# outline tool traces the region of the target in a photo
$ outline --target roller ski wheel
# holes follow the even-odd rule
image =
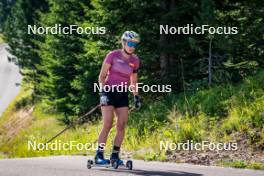
[[[128,160],[126,163],[126,167],[128,170],[132,170],[133,168],[133,164],[132,160]]]
[[[89,159],[87,162],[87,168],[90,169],[93,167],[106,167],[107,168],[111,166],[110,164],[110,160],[105,160],[107,161],[103,164],[96,163],[95,161]]]
[[[112,164],[112,166],[114,169],[118,169],[119,165],[119,161],[117,160],[115,160],[111,162]]]
[[[88,160],[87,163],[87,168],[90,169],[92,168],[93,162],[92,160]]]

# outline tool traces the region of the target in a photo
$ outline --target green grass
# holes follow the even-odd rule
[[[258,74],[252,77],[245,79],[243,83],[236,85],[227,85],[219,86],[194,92],[187,92],[186,97],[182,94],[171,94],[158,101],[148,100],[144,102],[152,102],[144,106],[140,112],[135,112],[131,113],[126,131],[126,136],[122,148],[123,151],[133,151],[133,156],[140,159],[166,161],[167,159],[164,151],[160,151],[159,147],[160,141],[179,142],[184,142],[188,140],[198,141],[209,140],[213,142],[233,140],[230,134],[236,132],[243,133],[249,136],[252,147],[257,147],[263,145],[264,141],[264,116],[263,112],[264,102],[264,70]],[[9,120],[16,117],[15,114],[19,112],[19,109],[33,106],[30,102],[31,93],[31,88],[23,88],[21,92],[16,99],[9,107],[0,120],[0,143],[1,153],[0,158],[9,157],[19,157],[42,156],[67,154],[78,155],[94,154],[94,151],[78,150],[74,149],[70,150],[60,150],[32,151],[27,149],[27,142],[30,141],[44,142],[66,126],[60,120],[63,115],[54,113],[48,113],[46,104],[40,102],[34,105],[34,109],[30,123],[9,141],[5,141],[5,132],[2,126]],[[56,139],[63,143],[71,141],[75,141],[79,143],[95,143],[103,123],[99,121],[89,124],[85,124],[69,130]],[[222,165],[243,168],[263,169],[263,165],[257,162],[247,163],[247,161],[224,162]],[[110,152],[115,130],[113,128],[108,140],[106,153]],[[260,134],[255,132],[260,130]]]
[[[32,92],[30,88],[22,87],[20,94],[16,98],[9,106],[5,112],[0,119],[0,137],[1,139],[0,144],[1,152],[3,157],[20,157],[41,156],[65,154],[79,154],[77,153],[85,154],[84,151],[75,151],[77,150],[67,151],[59,150],[55,151],[47,150],[40,151],[32,150],[28,150],[28,141],[35,141],[38,143],[43,143],[47,140],[65,127],[63,123],[62,125],[57,119],[61,116],[58,114],[49,114],[43,113],[43,107],[41,103],[34,105],[34,110],[32,114],[27,116],[29,122],[23,129],[19,130],[18,134],[12,136],[12,140],[7,139],[9,129],[10,130],[17,130],[15,125],[17,125],[16,121],[20,117],[16,115],[19,114],[19,109],[24,109],[29,108],[33,106],[30,102]],[[95,140],[96,136],[96,133],[92,133],[88,136],[88,130],[87,126],[83,126],[75,129],[71,129],[57,139],[58,141],[67,142],[70,140],[75,140],[83,143]],[[11,124],[11,129],[3,127],[7,124]],[[94,125],[89,128],[90,131],[97,127]]]
[[[53,136],[64,128],[66,126],[59,121],[60,115],[54,114],[43,114],[42,104],[36,104],[33,112],[31,116],[34,117],[30,121],[30,125],[25,129],[21,130],[18,135],[13,137],[11,141],[6,141],[2,140],[0,143],[0,147],[2,152],[8,155],[8,157],[30,157],[37,156],[60,155],[71,154],[86,155],[88,151],[84,150],[78,150],[74,146],[72,150],[64,150],[60,149],[54,150],[36,150],[32,148],[28,149],[28,142],[44,143]],[[63,143],[70,143],[71,141],[74,143],[80,143],[84,144],[87,143],[91,143],[91,144],[95,142],[97,138],[100,125],[96,124],[91,125],[87,125],[79,126],[73,129],[70,129],[50,143],[56,143],[54,142]]]
[[[163,152],[152,152],[140,153],[142,154],[138,153],[135,153],[133,156],[133,158],[139,159],[147,161],[166,161],[167,159],[167,158],[165,154],[165,152],[161,151]]]
[[[158,102],[152,103],[142,112],[132,114],[129,123],[130,129],[128,133],[129,137],[126,138],[126,144],[130,144],[131,150],[137,150],[142,151],[142,148],[146,150],[145,153],[140,152],[134,154],[134,157],[147,160],[158,160],[160,151],[158,147],[160,140],[174,142],[183,142],[189,140],[197,141],[208,140],[215,142],[223,141],[224,142],[229,142],[237,139],[232,138],[231,134],[235,132],[248,136],[251,147],[257,149],[263,145],[264,141],[264,115],[263,111],[264,103],[264,70],[254,76],[245,79],[243,83],[236,85],[231,85],[217,86],[210,89],[206,89],[195,92],[188,92],[185,98],[183,94],[178,95],[172,94]],[[241,162],[227,163],[227,165],[234,167],[258,168],[263,169],[257,164],[246,164],[246,160]],[[149,148],[153,149],[149,152]]]
[[[171,129],[174,133],[168,136],[173,140],[180,141],[184,141],[188,139],[199,141],[209,135],[208,130],[212,138],[217,138],[224,135],[228,135],[233,132],[237,131],[242,132],[249,131],[254,128],[263,129],[264,125],[264,116],[263,112],[264,102],[264,72],[262,71],[256,76],[248,78],[242,83],[235,86],[229,85],[214,87],[210,89],[201,90],[197,92],[189,93],[186,98],[182,94],[178,95],[173,94],[156,103],[152,103],[145,111],[138,113],[134,113],[130,119],[130,126],[134,127],[135,134],[146,136],[160,130],[165,131],[169,134]],[[212,136],[213,133],[217,136]]]
[[[46,104],[40,102],[34,105],[34,110],[33,113],[27,116],[29,122],[27,126],[20,130],[18,134],[12,137],[10,141],[7,137],[8,131],[15,129],[18,124],[16,120],[21,118],[17,115],[20,113],[20,110],[27,109],[31,108],[33,106],[30,102],[30,98],[32,97],[32,92],[30,88],[26,88],[24,87],[16,98],[10,105],[6,111],[0,119],[0,139],[2,139],[0,142],[0,158],[4,158],[23,157],[46,156],[53,155],[94,155],[96,147],[96,143],[102,124],[99,122],[95,122],[92,124],[86,124],[74,127],[68,130],[50,143],[68,143],[72,142],[76,144],[79,143],[85,145],[86,143],[91,150],[80,150],[75,147],[69,150],[58,149],[54,150],[36,150],[31,147],[29,151],[28,146],[29,142],[35,143],[34,142],[43,144],[52,137],[66,127],[61,120],[63,115],[54,113],[47,113],[46,109]],[[113,129],[108,141],[108,146],[110,146],[113,139],[115,130]],[[13,128],[5,128],[3,127],[10,122]],[[110,154],[110,148],[106,149],[106,153]]]
[[[0,44],[4,43],[3,35],[0,33]]]
[[[264,170],[264,164],[262,163],[257,162],[253,162],[251,163],[246,167],[249,169],[255,169]]]
[[[259,170],[263,170],[264,168],[264,164],[259,162],[249,162],[240,160],[236,160],[234,161],[220,161],[219,160],[218,165],[223,166],[229,167],[240,168],[254,169]]]

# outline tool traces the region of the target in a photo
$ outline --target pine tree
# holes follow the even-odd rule
[[[39,16],[39,12],[47,9],[47,5],[45,1],[27,0],[17,0],[13,6],[12,5],[11,14],[7,16],[4,27],[4,35],[7,42],[9,46],[9,52],[13,55],[17,57],[20,68],[22,68],[22,73],[24,73],[24,79],[28,84],[32,84],[34,92],[33,97],[33,102],[35,99],[36,91],[36,86],[39,82],[38,77],[39,73],[37,67],[41,60],[38,54],[38,47],[34,41],[41,41],[41,38],[32,34],[28,33],[28,25],[33,25],[38,23]]]
[[[42,94],[42,99],[54,107],[54,109],[65,114],[66,120],[73,115],[78,115],[86,110],[95,103],[90,99],[87,103],[86,97],[92,97],[85,91],[87,87],[84,88],[81,85],[83,80],[85,82],[90,80],[81,79],[81,82],[77,81],[81,78],[87,78],[83,69],[86,65],[90,65],[90,62],[85,57],[83,41],[83,36],[74,32],[73,34],[49,34],[45,35],[45,42],[39,44],[40,48],[40,54],[42,58],[42,61],[39,68],[43,73],[41,77],[41,82],[39,86],[39,89]],[[71,25],[81,25],[84,20],[83,17],[84,11],[89,9],[89,1],[76,1],[66,0],[68,1],[60,0],[61,1],[50,0],[49,3],[50,9],[49,13],[42,14],[41,25],[45,27],[50,26],[61,25],[61,27],[68,27]],[[93,72],[90,67],[89,72]]]

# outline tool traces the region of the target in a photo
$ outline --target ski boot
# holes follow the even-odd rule
[[[123,159],[122,161],[119,157],[119,153],[112,153],[110,158],[110,162],[111,162],[113,168],[117,169],[120,165],[124,165]]]
[[[110,164],[110,160],[104,158],[103,152],[97,152],[96,156],[95,157],[95,164],[104,165]]]

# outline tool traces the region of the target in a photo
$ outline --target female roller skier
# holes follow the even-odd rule
[[[128,91],[119,92],[114,85],[131,86],[134,97],[135,108],[140,110],[141,103],[136,86],[138,78],[139,58],[135,55],[135,51],[136,47],[140,41],[140,37],[136,32],[132,31],[125,31],[121,38],[122,45],[122,49],[118,49],[110,52],[106,57],[102,65],[99,77],[99,83],[103,86],[110,86],[112,87],[111,91],[102,91],[100,95],[101,110],[103,118],[103,127],[100,133],[98,140],[98,147],[95,158],[95,164],[108,164],[110,160],[104,159],[104,150],[108,135],[112,127],[114,114],[116,115],[117,119],[116,130],[117,132],[113,142],[113,146],[112,153],[110,157],[111,162],[117,161],[119,166],[124,163],[119,157],[120,149],[125,133],[125,127],[128,120],[129,103],[128,96]]]

